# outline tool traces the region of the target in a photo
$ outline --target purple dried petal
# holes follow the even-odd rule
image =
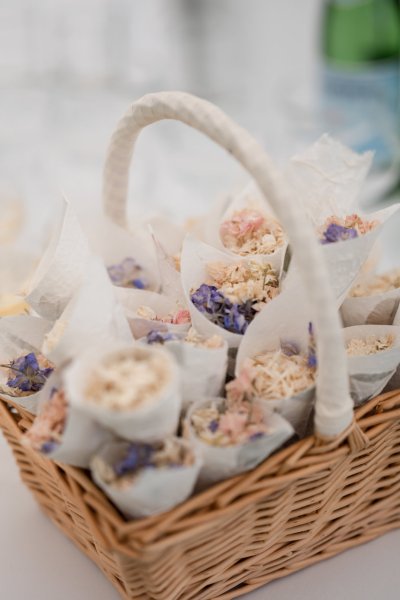
[[[351,239],[358,237],[357,229],[346,227],[331,222],[323,233],[323,237],[321,240],[322,244],[334,243],[340,241]]]
[[[218,430],[219,426],[219,424],[218,420],[214,419],[209,423],[208,427],[211,432],[214,433]]]
[[[152,330],[147,333],[146,338],[146,342],[149,344],[158,343],[162,344],[167,341],[178,340],[180,339],[178,335],[167,331]]]
[[[151,459],[154,451],[152,446],[148,444],[132,443],[127,450],[125,456],[114,464],[113,467],[114,471],[119,478],[129,473],[133,473],[138,470],[145,467],[151,466]]]
[[[288,341],[286,342],[281,342],[281,349],[282,353],[289,357],[292,356],[298,355],[300,354],[300,350],[298,345],[297,344],[293,342]]]
[[[13,375],[8,378],[7,385],[12,388],[17,389],[25,392],[29,391],[36,392],[42,388],[46,381],[46,380],[53,371],[53,367],[40,368],[36,355],[33,352],[26,355],[19,357],[6,366],[9,368]]]

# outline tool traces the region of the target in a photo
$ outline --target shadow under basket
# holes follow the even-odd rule
[[[369,442],[363,450],[352,450],[347,440],[321,445],[311,436],[278,452],[252,471],[223,482],[195,496],[167,513],[144,519],[127,522],[94,484],[86,471],[52,462],[21,444],[21,436],[32,424],[32,416],[15,404],[0,399],[0,426],[12,449],[20,470],[22,479],[30,489],[44,511],[67,536],[96,563],[125,599],[146,600],[226,600],[238,597],[267,583],[325,559],[400,526],[400,390],[376,397],[356,411],[357,422]]]

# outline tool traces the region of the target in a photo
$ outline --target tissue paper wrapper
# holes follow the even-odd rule
[[[121,511],[128,518],[132,517],[139,518],[157,514],[168,510],[187,499],[193,491],[201,465],[201,458],[196,453],[194,465],[170,468],[150,468],[141,470],[134,478],[130,486],[123,489],[105,483],[92,466],[92,475],[95,482]],[[119,442],[113,442],[104,446],[98,454],[108,465],[118,459],[128,444]],[[182,443],[186,443],[183,439]]]
[[[215,398],[196,402],[190,408],[185,419],[185,435],[200,453],[203,463],[199,477],[199,487],[203,488],[214,483],[252,469],[259,464],[293,435],[294,431],[291,425],[279,415],[269,410],[266,402],[257,401],[261,406],[272,432],[259,439],[242,444],[223,447],[214,446],[200,440],[197,436],[191,424],[191,416],[197,409],[208,406],[214,401],[217,406],[225,402],[224,398]]]
[[[64,377],[66,394],[70,401],[78,410],[83,412],[122,438],[132,441],[149,442],[161,440],[167,436],[176,433],[178,424],[182,400],[181,400],[179,368],[169,353],[160,348],[152,348],[136,345],[112,344],[105,348],[96,350],[91,349],[84,353],[79,358],[66,368]],[[161,360],[165,361],[170,373],[170,379],[167,384],[152,401],[136,409],[118,411],[99,406],[85,400],[85,389],[94,367],[102,364],[109,358],[122,353],[129,354],[138,350],[149,353],[157,353]]]
[[[384,388],[394,374],[400,362],[400,327],[387,325],[362,325],[345,328],[343,331],[344,339],[346,343],[353,338],[364,338],[371,335],[376,336],[391,334],[394,338],[394,344],[391,349],[366,356],[348,356],[348,365],[350,380],[350,385],[351,395],[354,401],[356,407],[361,405],[371,398],[377,396]]]

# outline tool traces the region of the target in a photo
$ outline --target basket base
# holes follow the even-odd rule
[[[126,523],[83,471],[52,462],[21,444],[22,433],[31,425],[32,417],[24,410],[12,410],[9,404],[0,399],[0,425],[17,461],[22,479],[46,514],[68,538],[97,565],[125,600],[232,600],[273,581],[371,540],[400,526],[400,395],[398,391],[375,399],[357,412],[358,423],[370,442],[367,447],[357,451],[352,450],[345,440],[335,447],[318,448],[311,437],[281,451],[250,472],[203,492],[166,514]]]

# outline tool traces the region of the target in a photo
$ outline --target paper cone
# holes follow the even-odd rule
[[[258,402],[262,407],[267,421],[272,432],[256,440],[241,444],[223,447],[219,447],[208,444],[198,438],[191,423],[191,416],[197,410],[214,402],[219,405],[226,401],[222,398],[215,398],[200,401],[193,404],[190,408],[185,419],[185,434],[193,446],[198,450],[203,461],[203,465],[200,471],[198,485],[202,488],[254,468],[276,450],[293,435],[294,431],[291,425],[279,415],[269,410],[265,402]]]
[[[168,352],[160,348],[146,347],[139,345],[110,344],[105,348],[93,348],[86,351],[75,360],[71,365],[66,368],[64,377],[66,393],[72,405],[120,437],[131,441],[148,442],[162,440],[165,436],[175,434],[177,430],[181,406],[180,380],[178,366]],[[148,402],[136,408],[131,408],[124,410],[115,410],[90,402],[86,398],[86,388],[96,370],[113,358],[120,355],[134,356],[139,355],[155,355],[160,363],[167,371],[167,379],[165,383]]]
[[[174,467],[144,468],[137,473],[130,485],[122,489],[104,482],[96,467],[96,462],[92,460],[92,475],[95,482],[121,511],[128,518],[140,518],[160,513],[169,510],[189,497],[194,488],[201,464],[201,458],[195,454],[195,464],[188,466]],[[121,442],[114,442],[104,446],[97,455],[111,466],[126,450],[129,444]],[[183,445],[188,443],[183,440],[179,440]]]
[[[400,327],[388,325],[362,325],[358,326],[348,327],[343,330],[344,339],[346,343],[353,338],[364,338],[368,336],[392,335],[394,339],[394,345],[388,350],[365,356],[348,356],[348,365],[350,380],[350,387],[355,406],[359,406],[380,393],[395,373],[397,368],[400,363]]]
[[[5,317],[0,320],[0,364],[8,364],[13,360],[19,357],[33,352],[38,356],[45,336],[49,331],[52,325],[51,322],[45,320],[38,317],[26,316],[15,316],[11,317]],[[10,394],[7,393],[6,383],[8,378],[6,369],[1,368],[0,371],[0,379],[2,387],[5,391],[0,393],[2,398],[9,399],[20,405],[27,410],[35,414],[37,409],[38,403],[42,390],[28,395],[14,395],[17,391],[10,387]]]
[[[58,318],[81,283],[83,279],[89,257],[89,249],[87,240],[70,205],[63,199],[62,210],[49,244],[32,278],[27,286],[26,300],[29,304],[38,314],[47,319],[54,320]]]
[[[107,347],[110,342],[117,341],[129,342],[133,339],[126,319],[117,301],[115,290],[100,259],[94,256],[89,262],[84,281],[71,299],[63,313],[45,337],[42,350],[45,355],[58,365],[75,356],[86,347],[96,345]]]

